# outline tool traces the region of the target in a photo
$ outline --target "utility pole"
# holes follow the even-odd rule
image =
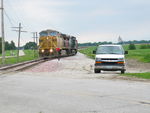
[[[22,31],[21,28],[22,30],[21,23],[19,23],[19,27],[13,27],[11,28],[16,28],[18,30],[12,30],[18,32],[18,44],[17,57],[17,62],[19,62],[19,54],[20,42],[21,32],[28,32],[26,31]]]
[[[33,34],[33,41],[36,45],[36,32],[32,32]],[[34,55],[33,55],[35,58],[35,47],[33,47]]]
[[[37,51],[38,43],[38,36],[37,32],[32,32],[33,34],[33,41],[36,45],[36,49],[34,46],[33,50],[34,48],[34,58],[35,56],[35,48]]]
[[[37,52],[37,53],[39,53],[39,52],[38,49],[38,33],[36,31],[35,39],[36,37],[36,42],[37,48],[36,46]],[[40,54],[38,54],[38,56],[39,58],[39,55]]]
[[[38,33],[36,31],[36,35],[35,35],[37,47],[38,47]]]
[[[1,0],[1,9],[0,7],[1,11],[1,28],[2,42],[2,63],[5,64],[5,42],[4,29],[4,11],[3,0]]]

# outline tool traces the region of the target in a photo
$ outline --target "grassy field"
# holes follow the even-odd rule
[[[13,56],[11,55],[16,56],[17,54],[17,50],[9,50],[11,51],[7,50],[5,53],[6,56]],[[2,55],[3,54],[0,54],[0,58]]]
[[[120,75],[123,76],[136,77],[139,78],[150,79],[150,72],[146,72],[148,73],[127,73]]]
[[[128,46],[129,45],[125,45],[123,46],[126,51],[127,49],[129,53],[129,54],[126,55],[126,58],[134,59],[138,59],[136,60],[147,63],[150,63],[150,49],[140,49],[141,45],[137,44],[139,45],[134,45],[136,46],[136,50],[128,50]]]
[[[84,54],[93,59],[95,58],[95,54],[93,54],[93,50],[96,50],[96,47],[94,46],[86,48],[82,49],[81,49],[78,51]]]
[[[24,56],[20,56],[19,58],[19,62],[27,61],[35,59],[39,58],[38,57],[38,52],[36,51],[34,56],[34,51],[32,50],[24,50],[25,54]],[[19,63],[17,62],[17,58],[16,57],[12,57],[10,58],[6,58],[5,63],[6,65],[11,64]],[[0,65],[2,65],[2,61],[0,58]],[[8,53],[9,53],[9,52],[8,51]]]

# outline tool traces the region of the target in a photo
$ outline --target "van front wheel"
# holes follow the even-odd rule
[[[97,73],[101,73],[101,70],[97,69],[94,69],[94,72]]]
[[[125,70],[121,70],[121,74],[124,74],[125,72]]]

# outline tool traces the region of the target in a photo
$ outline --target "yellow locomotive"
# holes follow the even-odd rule
[[[68,55],[75,55],[77,53],[77,49],[78,47],[76,37],[71,36],[64,34],[61,33],[57,31],[53,30],[45,30],[40,32],[39,45],[39,56],[42,57],[49,57],[56,56],[61,55],[59,56]]]

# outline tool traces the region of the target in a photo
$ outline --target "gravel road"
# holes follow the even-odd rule
[[[13,73],[0,76],[0,113],[150,113],[150,82],[142,80],[129,80],[118,76],[119,72],[103,72],[100,74],[94,74],[93,69],[94,60],[90,59],[79,53],[75,56],[63,58],[59,60],[61,61],[56,60],[48,61],[31,68],[22,72],[17,73]],[[127,68],[129,73],[135,71],[133,64],[131,65],[131,61],[127,61],[128,65]],[[139,68],[136,69],[136,72],[147,71],[146,67],[144,71]]]

